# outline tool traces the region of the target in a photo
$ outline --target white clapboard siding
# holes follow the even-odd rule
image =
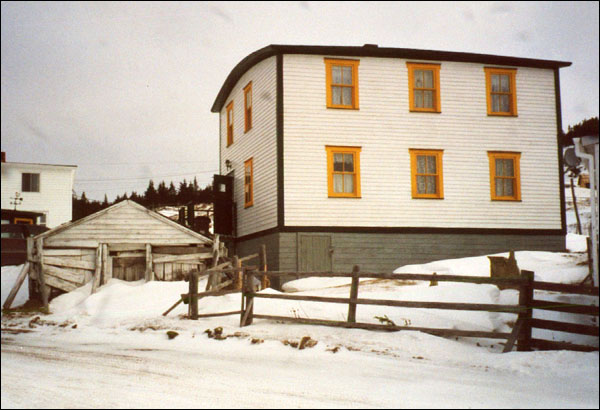
[[[276,115],[276,57],[271,57],[259,63],[246,72],[239,80],[228,97],[220,113],[220,136],[221,152],[220,165],[222,174],[227,174],[226,159],[232,162],[234,174],[234,193],[237,206],[238,237],[277,226],[277,172]],[[253,157],[254,179],[254,205],[244,209],[244,162]],[[252,127],[248,132],[244,132],[244,88],[252,80],[253,106]],[[227,148],[227,128],[226,108],[233,99],[234,103],[234,143]]]
[[[556,133],[557,134],[553,69],[517,68],[517,99],[518,117],[492,117],[487,115],[484,64],[440,62],[441,113],[410,113],[408,103],[408,82],[406,60],[389,58],[360,58],[359,73],[359,110],[326,109],[324,56],[302,55],[284,55],[284,192],[285,225],[292,226],[431,227],[561,229],[561,222]],[[362,146],[360,170],[362,198],[328,198],[325,145]],[[412,199],[409,148],[443,149],[444,200]],[[521,202],[491,201],[488,151],[521,151]]]
[[[46,217],[46,226],[52,228],[72,220],[72,200],[73,184],[76,166],[69,166],[2,162],[1,167],[1,201],[2,209],[13,209],[11,202],[15,192],[19,192],[24,201],[19,205],[18,210],[44,213]],[[22,173],[32,173],[40,175],[40,192],[22,192]]]
[[[204,244],[210,241],[202,236],[163,217],[158,215],[131,201],[124,201],[81,220],[54,229],[39,236],[44,238],[45,247],[97,247],[99,243],[125,243],[129,244],[144,243],[167,245],[179,245]]]

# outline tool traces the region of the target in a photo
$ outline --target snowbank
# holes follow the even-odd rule
[[[1,270],[1,291],[2,305],[3,305],[14,285],[20,272],[21,272],[23,265],[19,265],[15,266],[4,266]],[[29,295],[28,284],[28,280],[26,279],[19,290],[11,306],[12,308],[17,307],[27,302]]]

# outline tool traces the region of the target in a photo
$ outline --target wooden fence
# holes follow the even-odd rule
[[[312,272],[308,273],[288,272],[260,272],[260,275],[266,275],[271,277],[292,276],[296,278],[321,277],[346,277],[352,279],[349,298],[342,298],[280,294],[258,294],[253,287],[253,277],[259,273],[247,269],[244,273],[240,326],[247,326],[253,323],[253,319],[266,319],[296,323],[332,326],[337,327],[392,331],[419,331],[439,336],[450,337],[470,337],[500,339],[506,339],[505,352],[511,351],[516,343],[518,351],[529,351],[533,349],[564,349],[584,351],[595,351],[598,347],[578,345],[570,343],[548,341],[532,338],[532,328],[538,328],[594,336],[598,337],[598,326],[577,324],[538,319],[533,318],[533,310],[538,309],[599,317],[599,309],[597,305],[593,306],[552,302],[534,299],[534,290],[543,290],[564,293],[588,295],[598,297],[599,292],[597,287],[570,285],[534,281],[534,272],[523,271],[519,278],[499,278],[447,275],[368,273],[360,273],[359,267],[355,266],[352,273]],[[436,282],[450,282],[499,285],[505,287],[509,286],[519,290],[519,300],[517,305],[433,302],[363,299],[358,297],[359,283],[362,278]],[[411,308],[474,311],[501,312],[517,314],[517,319],[511,333],[389,325],[356,322],[356,310],[358,305],[372,305]],[[254,313],[254,298],[348,304],[347,321],[340,321],[278,316]]]

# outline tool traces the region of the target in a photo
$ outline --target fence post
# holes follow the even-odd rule
[[[266,245],[262,243],[260,251],[260,263],[259,270],[265,272],[268,270],[267,263]],[[269,287],[270,285],[270,281],[269,277],[265,274],[263,274],[261,280],[261,289],[264,289]]]
[[[518,321],[523,322],[517,340],[517,351],[531,351],[532,328],[531,323],[532,314],[533,310],[532,306],[533,296],[533,290],[534,272],[525,270],[522,270],[521,277],[526,281],[519,287],[519,306],[525,309],[525,311],[518,314]]]
[[[349,309],[348,313],[348,317],[347,321],[351,323],[356,323],[356,300],[358,296],[359,276],[359,265],[354,265],[352,273],[352,281],[350,295]]]
[[[251,325],[253,321],[253,302],[254,298],[252,294],[253,294],[254,290],[253,281],[254,275],[253,271],[247,271],[243,269],[242,308],[242,314],[240,322],[240,327]],[[244,304],[244,298],[245,300],[245,307]]]
[[[189,292],[190,314],[190,319],[195,320],[199,319],[198,318],[198,270],[193,270],[190,272],[189,285]]]

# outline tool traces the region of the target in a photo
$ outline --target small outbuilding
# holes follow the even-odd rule
[[[99,286],[112,278],[116,278],[128,281],[144,280],[180,280],[186,272],[196,268],[207,260],[212,258],[212,240],[130,200],[126,200],[82,219],[64,224],[37,236],[28,242],[28,259],[30,263],[30,289],[37,289],[41,291],[42,300],[47,299],[49,288],[64,291],[71,291],[93,280],[93,292]]]

